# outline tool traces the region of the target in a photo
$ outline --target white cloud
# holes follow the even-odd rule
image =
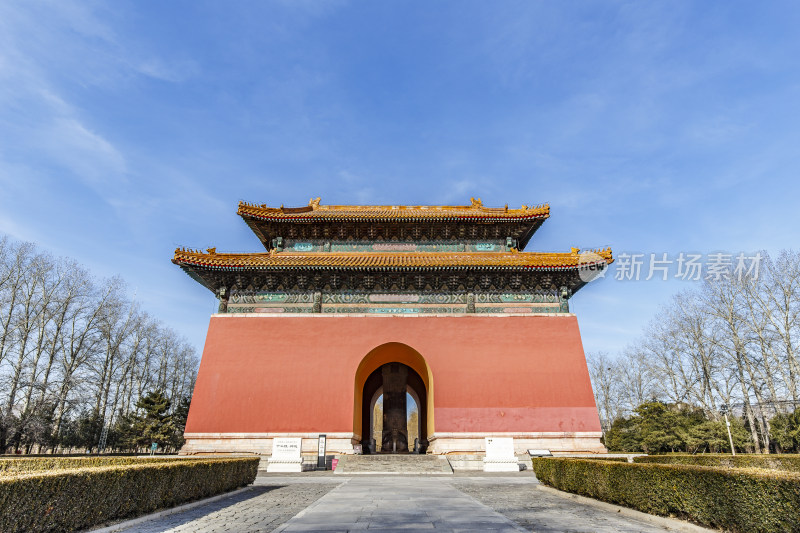
[[[464,205],[469,203],[469,198],[480,196],[481,191],[485,190],[474,179],[461,179],[459,180],[449,181],[445,189],[445,193],[443,197],[444,202]]]
[[[168,63],[159,58],[151,58],[138,64],[135,68],[139,73],[158,80],[175,83],[183,82],[197,74],[199,68],[196,62],[187,61]]]
[[[59,117],[44,131],[42,148],[56,160],[72,171],[76,177],[91,187],[105,189],[109,183],[117,181],[124,181],[126,170],[125,158],[116,147],[102,136],[90,130],[76,118]]]
[[[87,109],[85,98],[90,91],[112,91],[121,84],[129,84],[131,77],[140,76],[170,82],[180,82],[194,75],[198,69],[197,64],[189,60],[176,61],[146,52],[140,43],[134,43],[115,31],[113,24],[125,16],[123,8],[111,10],[102,4],[59,1],[56,2],[0,4],[0,126],[0,157],[6,161],[21,161],[39,176],[54,176],[52,168],[64,168],[81,183],[95,192],[112,206],[133,201],[145,191],[127,186],[132,175],[137,175],[140,161],[132,165],[124,143],[113,139],[116,128],[104,124]]]

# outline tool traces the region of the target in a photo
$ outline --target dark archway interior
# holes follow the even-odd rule
[[[425,453],[428,445],[427,436],[427,392],[423,381],[419,374],[410,367],[401,363],[388,363],[374,370],[365,381],[362,397],[362,449],[365,454],[374,453],[371,440],[382,442],[384,450],[394,450],[398,453],[407,453],[414,443],[408,443],[405,423],[407,414],[405,404],[406,387],[413,390],[419,399],[418,414],[420,423],[419,444],[419,453]],[[373,435],[372,418],[369,414],[373,408],[372,401],[375,394],[382,386],[384,390],[384,435]],[[391,390],[398,387],[398,394],[393,399]],[[403,414],[393,419],[393,409]]]

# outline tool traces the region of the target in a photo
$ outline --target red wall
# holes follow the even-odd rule
[[[404,343],[423,355],[433,378],[435,432],[554,432],[601,431],[577,323],[575,316],[485,316],[477,315],[446,317],[351,316],[253,317],[226,315],[212,317],[186,427],[186,433],[353,432],[354,378],[360,362],[371,350],[387,342]]]

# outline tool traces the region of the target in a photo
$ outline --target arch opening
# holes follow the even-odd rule
[[[386,452],[403,453],[414,451],[425,454],[428,444],[428,436],[433,435],[433,381],[431,371],[423,357],[411,347],[401,343],[386,343],[370,351],[361,362],[356,372],[354,387],[354,444],[361,444],[364,453]],[[373,435],[375,403],[383,397],[382,435]],[[409,414],[408,405],[416,404],[416,415],[417,423],[411,432],[412,436],[409,440]],[[414,432],[419,436],[415,448]]]
[[[423,431],[421,425],[422,420],[419,409],[420,404],[420,400],[419,396],[413,388],[407,386],[407,399],[408,403],[407,412],[407,429],[410,449],[415,452],[419,452],[421,447],[422,441],[421,442]]]
[[[420,442],[419,438],[423,431],[421,427],[421,418],[419,415],[419,397],[413,389],[407,388],[407,420],[406,424],[408,439],[409,451],[417,453],[420,447]],[[383,427],[383,391],[381,387],[372,398],[370,413],[371,418],[369,422],[372,436],[382,435]],[[376,439],[375,446],[377,453],[382,452],[382,439]]]

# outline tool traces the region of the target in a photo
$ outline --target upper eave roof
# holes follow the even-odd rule
[[[311,199],[308,206],[296,208],[276,208],[240,202],[237,212],[241,217],[278,222],[346,221],[441,221],[448,220],[490,222],[510,222],[525,221],[548,218],[550,209],[548,204],[536,206],[523,206],[519,209],[510,209],[506,206],[501,208],[492,208],[484,207],[481,200],[473,198],[470,206],[365,206],[347,205],[337,206],[320,204],[320,198]]]
[[[237,270],[310,269],[340,269],[377,270],[491,268],[550,270],[576,269],[599,264],[607,265],[613,262],[611,248],[582,252],[575,248],[567,253],[518,252],[514,250],[507,252],[458,252],[446,253],[424,252],[396,253],[328,252],[279,252],[235,254],[217,253],[213,248],[206,253],[178,248],[172,262],[183,267],[225,271]]]

